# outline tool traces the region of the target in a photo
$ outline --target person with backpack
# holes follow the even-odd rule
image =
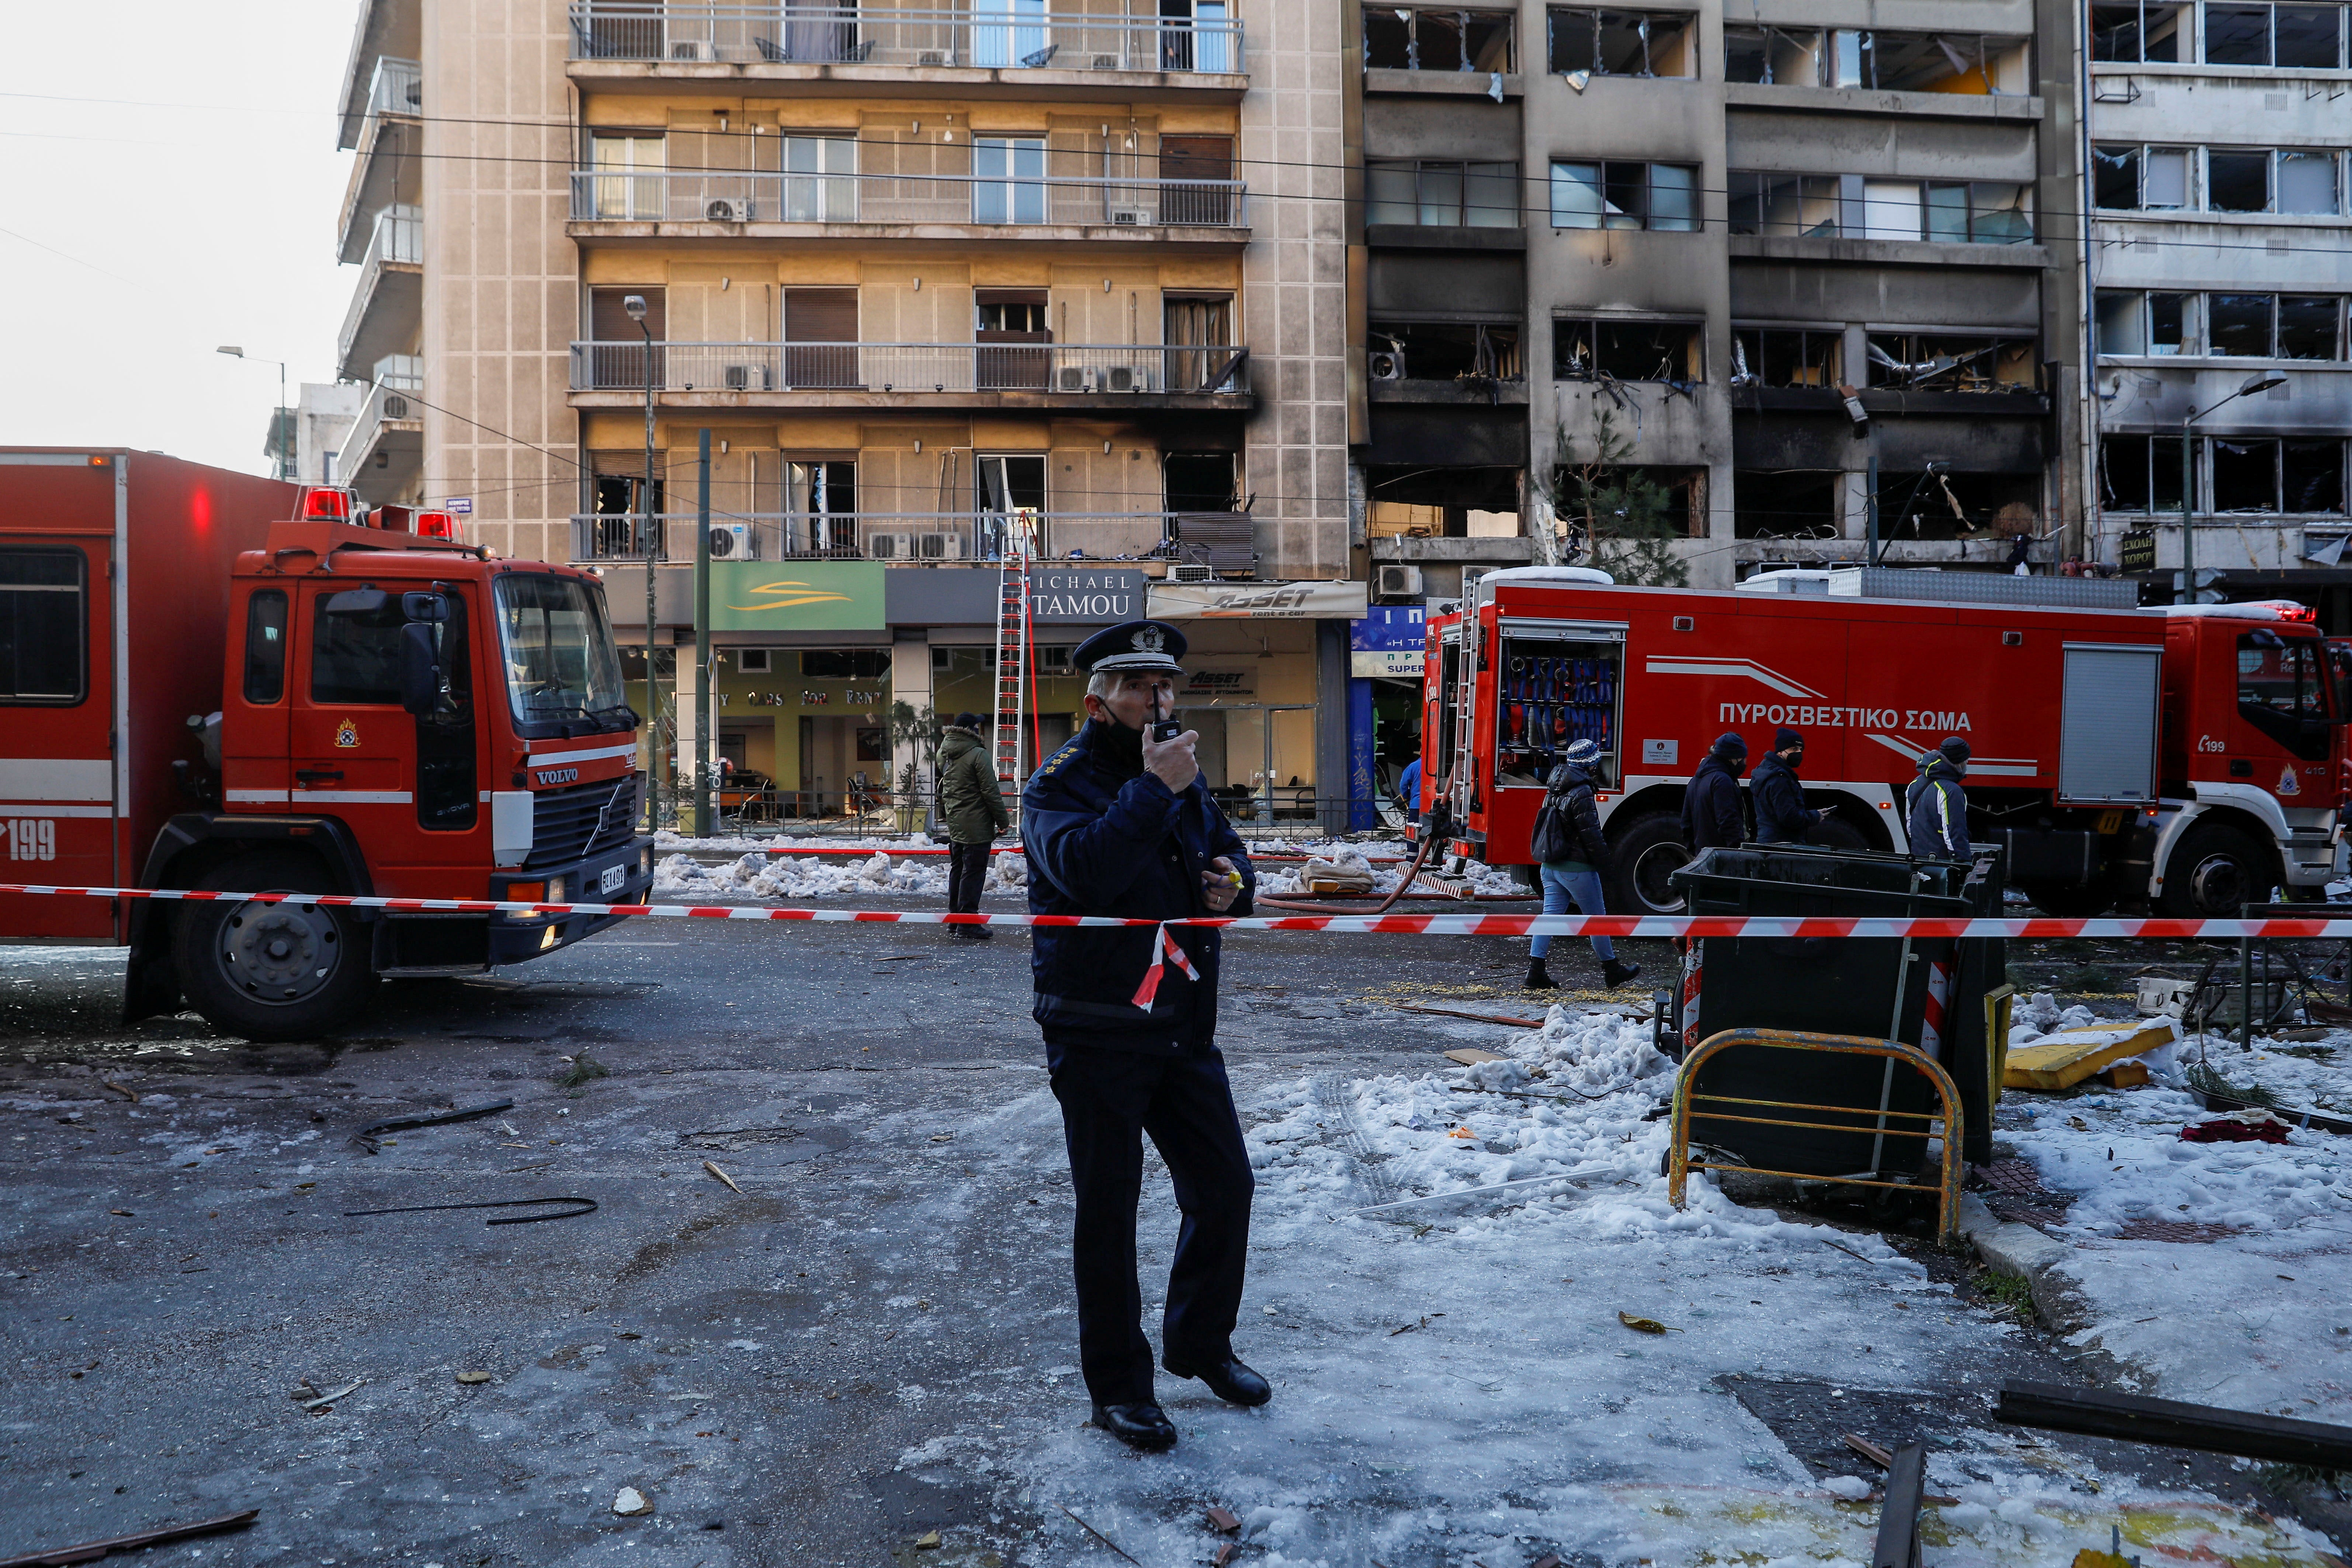
[[[1531,837],[1531,848],[1538,863],[1546,914],[1565,914],[1572,905],[1581,915],[1605,914],[1603,875],[1611,858],[1595,805],[1593,773],[1601,757],[1598,743],[1583,737],[1570,743],[1554,772]],[[1610,937],[1596,934],[1590,939],[1594,954],[1602,961],[1605,984],[1611,990],[1640,974],[1640,965],[1618,961]],[[1545,932],[1531,938],[1529,967],[1524,989],[1551,990],[1556,984],[1545,964],[1552,938]]]

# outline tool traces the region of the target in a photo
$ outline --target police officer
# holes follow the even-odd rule
[[[1150,1346],[1140,1325],[1135,1232],[1146,1132],[1165,1160],[1182,1216],[1162,1317],[1162,1366],[1176,1377],[1199,1378],[1225,1401],[1253,1406],[1271,1398],[1267,1381],[1235,1358],[1231,1342],[1242,1294],[1253,1177],[1214,1032],[1220,952],[1214,929],[1036,927],[1033,945],[1034,1015],[1042,1026],[1053,1090],[1062,1108],[1076,1210],[1073,1243],[1081,1363],[1097,1425],[1132,1447],[1158,1451],[1179,1437],[1156,1399]],[[1241,843],[1200,778],[1192,731],[1157,739],[1153,731],[1170,712],[1187,641],[1173,626],[1137,620],[1098,633],[1076,648],[1073,662],[1089,673],[1084,727],[1030,779],[1022,797],[1032,912],[1167,920],[1250,911],[1254,877]]]

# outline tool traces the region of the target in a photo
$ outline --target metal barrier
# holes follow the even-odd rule
[[[1055,395],[1246,395],[1248,350],[1241,345],[1011,343],[981,342],[926,343],[781,342],[698,342],[657,340],[651,348],[653,382],[658,391],[761,393],[828,392],[926,394],[1013,393]],[[571,343],[571,389],[643,393],[648,383],[647,346],[641,339]]]
[[[571,8],[571,58],[692,64],[836,65],[1239,74],[1243,66],[1243,23],[1214,0],[1205,0],[1182,16],[1100,15],[1045,5],[1034,0],[1004,0],[998,9],[945,10],[852,5],[714,4],[690,0],[575,0]]]
[[[984,138],[970,151],[981,173],[936,173],[932,146],[877,139],[782,136],[786,171],[704,171],[686,173],[580,169],[572,174],[570,215],[572,221],[731,225],[847,224],[1246,227],[1246,184],[1230,180],[1116,178],[1047,175],[1043,141]]]
[[[1916,1184],[1884,1180],[1875,1158],[1869,1176],[1822,1174],[1689,1158],[1692,1122],[1699,1121],[1854,1134],[1871,1132],[1875,1149],[1890,1139],[1916,1139],[1923,1152],[1941,1121],[1938,1237],[1947,1242],[1958,1234],[1961,1171],[1962,1115],[1958,1088],[1941,1066],[1909,1045],[1893,1041],[1770,1029],[1742,1028],[1724,1031],[1707,1038],[1686,1056],[1675,1089],[1667,1175],[1669,1200],[1678,1208],[1685,1205],[1688,1171],[1715,1170],[1913,1192]],[[1700,1068],[1712,1058],[1738,1047],[1760,1047],[1881,1058],[1889,1063],[1877,1108],[1697,1093],[1695,1087]],[[1896,1063],[1913,1068],[1933,1087],[1941,1110],[1937,1111],[1896,1110],[1887,1107]],[[1839,1122],[1695,1110],[1696,1100],[1760,1110],[1867,1119]],[[1916,1130],[1888,1125],[1890,1118],[1921,1122]]]

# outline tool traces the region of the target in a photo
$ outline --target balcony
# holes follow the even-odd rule
[[[855,514],[714,513],[711,518],[713,560],[870,559],[908,565],[1000,559],[1013,519],[1003,513]],[[1160,512],[1093,513],[1050,511],[1028,516],[1040,559],[1063,559],[1079,552],[1087,561],[1175,560],[1186,552],[1179,539],[1191,514]],[[647,520],[641,514],[575,514],[572,518],[572,561],[576,563],[645,560]],[[698,513],[656,513],[650,521],[656,559],[688,563],[693,561]],[[1234,514],[1245,526],[1248,514]]]
[[[609,66],[655,65],[661,79],[769,79],[782,83],[836,78],[870,85],[903,81],[964,86],[978,72],[1027,87],[1065,81],[1102,83],[1105,74],[1165,75],[1238,92],[1244,73],[1243,23],[1216,0],[1195,0],[1191,16],[1099,15],[1025,0],[1008,0],[1003,11],[919,10],[887,6],[696,4],[680,0],[577,0],[571,7],[571,55],[575,75],[618,76]]]
[[[421,319],[422,251],[422,215],[419,207],[396,205],[378,214],[362,263],[362,270],[339,337],[338,375],[345,379],[361,379],[365,366],[415,342]]]
[[[394,374],[382,377],[372,389],[344,442],[336,462],[336,482],[352,487],[370,506],[401,500],[414,485],[422,466],[422,404],[409,394],[421,392],[421,376]]]
[[[417,189],[415,162],[421,149],[422,71],[416,61],[383,58],[376,62],[355,142],[358,156],[349,182],[339,225],[339,259],[349,264],[360,261],[371,238],[370,217],[394,205],[398,195]]]
[[[656,342],[652,349],[652,381],[667,406],[910,407],[1240,409],[1251,406],[1246,348],[1236,346],[1089,345],[1030,343]],[[648,381],[647,348],[642,342],[576,342],[572,344],[571,384],[575,406],[627,406],[642,398]]]
[[[1196,237],[1234,244],[1246,226],[1246,184],[1236,181],[1118,179],[1037,175],[1012,178],[929,173],[928,146],[886,142],[845,142],[872,162],[890,163],[901,148],[926,166],[903,174],[886,168],[835,173],[573,173],[570,216],[576,237],[778,237],[907,238],[1168,239],[1184,237],[1155,230],[1199,231]]]

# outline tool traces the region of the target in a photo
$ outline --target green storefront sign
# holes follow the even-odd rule
[[[872,631],[886,627],[884,587],[886,567],[878,562],[714,562],[709,565],[712,631]]]

